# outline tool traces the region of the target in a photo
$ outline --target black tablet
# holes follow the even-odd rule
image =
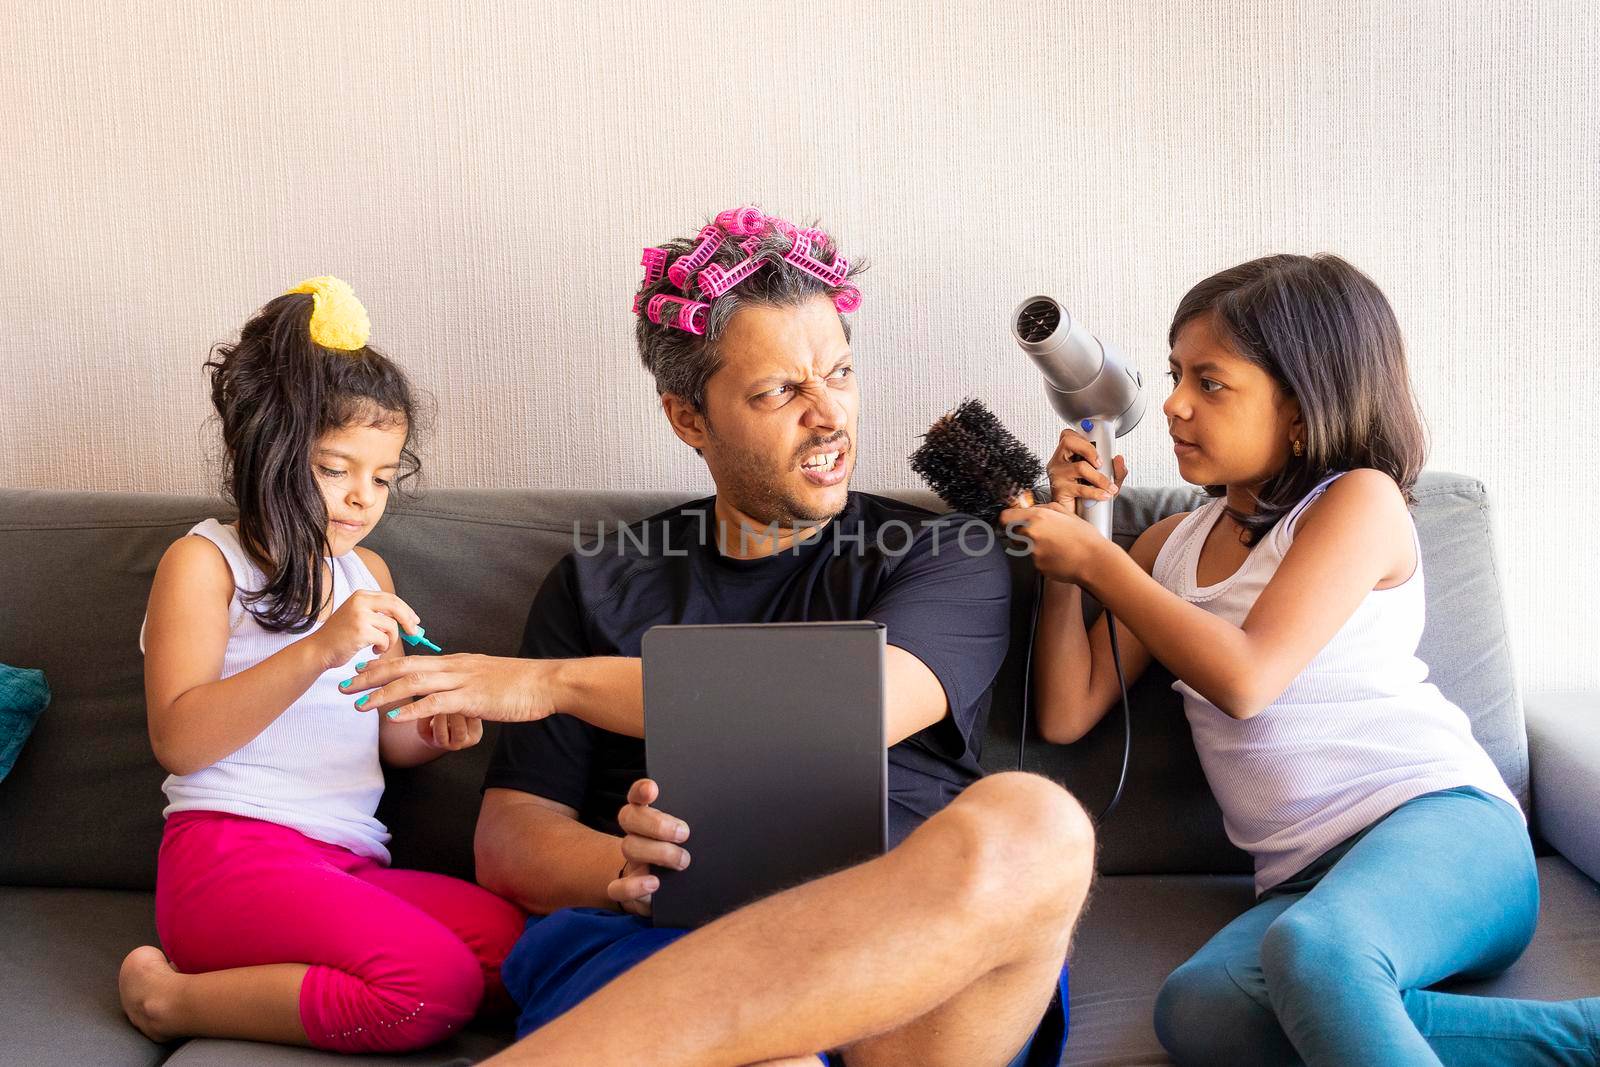
[[[653,626],[642,639],[645,738],[648,773],[661,787],[657,807],[689,824],[691,865],[683,871],[657,870],[661,884],[651,903],[656,926],[696,927],[754,900],[883,854],[887,838],[884,667],[885,629],[875,622]]]

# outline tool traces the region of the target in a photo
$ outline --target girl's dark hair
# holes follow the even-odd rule
[[[323,433],[358,422],[376,426],[404,426],[406,436],[394,485],[419,473],[421,464],[411,445],[418,411],[408,379],[394,363],[369,346],[355,351],[329,350],[312,341],[308,327],[314,300],[310,294],[288,294],[272,300],[245,324],[237,344],[216,344],[206,365],[225,447],[224,492],[238,507],[238,527],[243,547],[268,576],[263,589],[239,592],[246,609],[269,631],[299,633],[308,630],[333,593],[324,584],[321,561],[330,551],[326,536],[328,515],[312,469],[313,449]]]
[[[1168,333],[1169,347],[1186,324],[1201,315],[1214,314],[1218,330],[1238,355],[1264,370],[1299,403],[1305,430],[1304,451],[1259,488],[1254,514],[1226,511],[1243,529],[1245,543],[1253,545],[1330,473],[1372,467],[1392,477],[1410,504],[1415,502],[1412,491],[1426,458],[1427,442],[1420,411],[1411,388],[1402,336],[1392,307],[1374,282],[1342,258],[1329,254],[1306,256],[1285,254],[1261,258],[1224,270],[1196,284],[1180,301]],[[1226,486],[1206,486],[1209,496],[1224,497]]]

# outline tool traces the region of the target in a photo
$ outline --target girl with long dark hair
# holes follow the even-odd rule
[[[1130,683],[1155,658],[1175,673],[1199,755],[1232,841],[1254,856],[1258,901],[1170,976],[1157,999],[1156,1033],[1178,1063],[1231,1065],[1593,1064],[1600,1025],[1600,1001],[1543,1002],[1466,996],[1428,989],[1449,977],[1492,975],[1513,963],[1532,937],[1538,910],[1538,881],[1523,813],[1461,711],[1426,680],[1427,668],[1415,655],[1424,626],[1423,560],[1408,505],[1426,451],[1394,311],[1374,282],[1339,257],[1280,255],[1247,262],[1198,283],[1181,301],[1170,328],[1172,393],[1163,406],[1182,477],[1206,489],[1210,502],[1152,525],[1125,554],[1071,512],[1072,498],[1110,499],[1118,486],[1094,469],[1099,457],[1083,434],[1065,431],[1049,468],[1057,503],[1002,514],[1030,537],[1047,586],[1036,643],[1040,731],[1061,744],[1087,733],[1120,696],[1106,619],[1086,632],[1079,588],[1089,590],[1114,615],[1123,668]]]
[[[423,634],[416,612],[397,596],[383,559],[359,544],[379,521],[396,486],[419,471],[411,441],[419,413],[402,370],[367,343],[368,316],[347,284],[324,276],[273,300],[246,324],[237,343],[217,346],[207,368],[226,453],[226,489],[238,509],[237,523],[202,522],[167,550],[155,577],[143,634],[150,736],[157,758],[170,773],[157,879],[156,922],[162,945],[136,948],[121,965],[120,986],[124,1010],[145,1035],[159,1041],[188,1036],[250,1038],[353,1052],[410,1050],[441,1040],[476,1013],[487,992],[503,1000],[497,970],[523,926],[519,910],[477,886],[432,873],[392,869],[377,805],[384,787],[382,765],[413,766],[480,741],[481,723],[452,713],[401,725],[354,710],[343,691],[366,659],[402,655],[402,636]]]

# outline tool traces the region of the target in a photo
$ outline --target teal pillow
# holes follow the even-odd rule
[[[43,671],[10,667],[0,664],[0,781],[8,775],[24,743],[50,699],[50,692]]]

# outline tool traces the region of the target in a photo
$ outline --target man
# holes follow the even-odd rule
[[[923,511],[847,488],[858,448],[859,393],[843,314],[860,300],[830,237],[746,210],[645,255],[647,277],[636,301],[638,344],[674,433],[703,456],[717,488],[715,497],[670,510],[558,563],[533,603],[520,660],[467,656],[377,662],[362,673],[362,687],[380,687],[371,703],[406,719],[450,709],[507,722],[488,775],[475,843],[479,881],[535,914],[503,972],[522,1009],[518,1042],[494,1064],[740,1064],[955,1065],[1057,1064],[1065,1037],[1064,957],[1091,879],[1093,844],[1090,822],[1065,791],[1038,776],[982,774],[976,759],[991,686],[1007,647],[1009,583],[1003,559],[993,551],[973,553]],[[649,927],[655,867],[682,868],[692,861],[692,829],[654,806],[658,790],[644,775],[640,639],[652,624],[810,621],[870,618],[885,625],[890,849],[884,856],[749,905],[693,933]]]

